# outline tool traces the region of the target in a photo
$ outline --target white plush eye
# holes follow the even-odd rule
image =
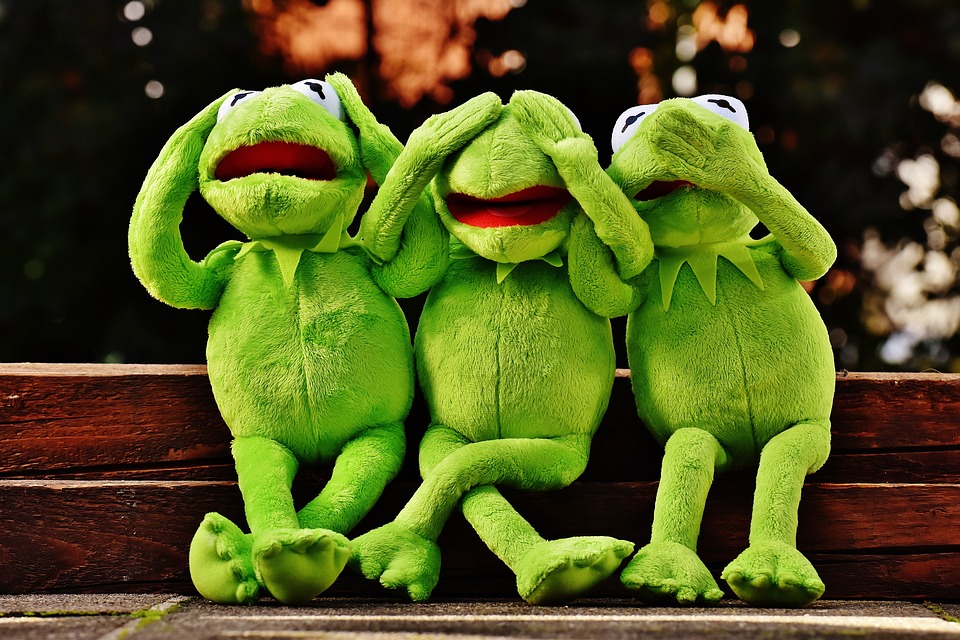
[[[569,115],[575,124],[578,130],[582,132],[582,127],[580,121],[570,108],[566,108]]]
[[[749,131],[749,122],[745,106],[739,99],[728,96],[717,94],[708,94],[692,98],[694,102],[703,107],[734,122]]]
[[[632,107],[623,112],[617,120],[613,130],[611,139],[612,149],[614,153],[628,140],[632,137],[640,123],[657,108],[658,104],[649,104]]]
[[[333,87],[327,82],[315,79],[306,79],[291,85],[291,88],[306,96],[316,103],[320,105],[339,120],[346,121],[346,116],[339,97]]]
[[[227,97],[221,105],[218,111],[217,122],[220,122],[231,111],[253,97],[260,94],[260,91],[241,91],[239,92]]]

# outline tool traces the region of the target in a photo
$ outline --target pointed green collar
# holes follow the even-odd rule
[[[717,264],[719,257],[723,257],[731,263],[761,290],[765,288],[749,248],[754,247],[773,241],[773,235],[759,240],[708,243],[678,247],[656,247],[655,256],[659,263],[659,272],[663,307],[666,312],[669,308],[678,275],[684,263],[689,264],[697,280],[711,304],[716,305],[717,287]]]
[[[451,242],[450,247],[450,259],[457,260],[478,257],[483,257],[472,251],[463,244],[458,242]],[[506,278],[520,263],[510,263],[496,262],[497,266],[496,271],[497,283],[501,284]],[[563,261],[558,249],[534,260],[541,260],[554,267],[559,267],[563,266]]]
[[[307,234],[285,235],[255,239],[245,243],[235,242],[241,248],[234,259],[238,259],[252,252],[261,252],[274,251],[284,283],[288,288],[292,285],[297,267],[304,251],[316,253],[334,253],[340,249],[356,246],[360,244],[350,236],[344,227],[344,218],[340,215],[327,232],[323,234]]]

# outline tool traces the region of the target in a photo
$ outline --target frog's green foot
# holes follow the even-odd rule
[[[530,604],[559,604],[576,598],[612,574],[633,551],[633,543],[608,537],[577,537],[543,542],[530,549],[521,560],[517,576],[518,593]]]
[[[722,576],[739,598],[750,604],[758,606],[774,606],[801,607],[816,601],[823,593],[825,587],[811,563],[795,548],[789,544],[772,542],[752,545],[743,552],[724,569]]]
[[[207,599],[222,604],[251,604],[259,598],[260,585],[255,575],[251,554],[252,536],[243,533],[233,522],[218,513],[207,513],[192,540],[189,552],[189,567],[192,580],[199,593]]]
[[[639,598],[647,602],[660,603],[675,600],[678,604],[687,605],[698,603],[714,604],[722,598],[723,594],[709,571],[693,550],[674,542],[659,542],[649,544],[639,550],[635,556],[621,574],[621,580],[626,587],[636,591]]]
[[[321,529],[276,529],[262,532],[257,535],[253,547],[253,556],[258,577],[271,594],[279,601],[285,604],[300,604],[308,602],[327,589],[339,576],[351,554],[351,544],[345,536],[332,531]]]
[[[383,586],[393,589],[405,588],[413,601],[424,601],[429,597],[439,578],[440,562],[440,551],[437,544],[395,523],[391,522],[354,539],[354,553],[350,564],[369,579],[378,579]]]

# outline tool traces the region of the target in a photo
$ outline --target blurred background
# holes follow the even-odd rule
[[[710,93],[734,94],[747,104],[754,133],[772,173],[828,228],[839,246],[839,259],[829,274],[809,288],[830,332],[838,369],[960,371],[960,208],[960,4],[954,0],[703,0],[203,0],[177,3],[171,0],[0,0],[0,214],[7,239],[0,257],[0,360],[54,362],[203,362],[208,312],[175,310],[149,297],[130,271],[125,237],[132,205],[149,166],[174,130],[229,88],[260,89],[340,70],[352,77],[375,114],[402,140],[427,117],[489,89],[507,100],[514,89],[535,89],[556,96],[574,111],[608,162],[611,125],[624,108],[665,98]],[[236,233],[196,196],[188,204],[182,231],[194,260]],[[421,299],[402,302],[414,325]]]

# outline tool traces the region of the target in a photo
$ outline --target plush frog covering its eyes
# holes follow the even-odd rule
[[[722,576],[738,596],[753,604],[800,606],[816,600],[825,589],[811,563],[796,550],[797,509],[805,476],[821,467],[829,454],[831,406],[835,381],[832,353],[824,323],[798,280],[813,280],[824,274],[836,257],[836,247],[821,225],[769,174],[748,126],[744,105],[733,97],[710,95],[630,108],[621,116],[612,134],[615,151],[608,173],[631,199],[638,214],[649,225],[656,259],[638,278],[621,279],[613,267],[613,254],[592,232],[586,218],[575,228],[570,252],[572,284],[590,308],[610,317],[628,312],[627,349],[639,415],[665,448],[651,541],[636,554],[620,578],[648,599],[674,598],[682,603],[718,601],[723,594],[695,551],[704,504],[715,472],[759,462],[749,547],[726,567]],[[763,240],[752,240],[749,234],[760,220],[771,233]]]
[[[506,106],[494,94],[484,94],[447,113],[434,116],[412,134],[360,227],[364,237],[388,238],[402,230],[409,207],[431,183],[436,209],[451,238],[451,262],[443,279],[428,293],[415,340],[418,374],[433,419],[419,447],[423,483],[394,521],[355,539],[355,561],[364,574],[391,588],[405,587],[414,600],[426,599],[437,582],[440,562],[436,538],[457,505],[488,546],[515,572],[520,596],[537,604],[572,599],[615,571],[634,545],[604,536],[544,540],[501,495],[496,484],[540,491],[565,487],[585,470],[592,436],[607,406],[615,368],[610,322],[586,309],[571,290],[565,255],[570,224],[582,207],[619,207],[624,211],[600,231],[615,248],[625,277],[639,273],[649,262],[652,248],[634,243],[647,227],[633,213],[630,203],[598,165],[594,146],[565,107],[545,94],[518,91]],[[374,253],[387,260],[391,253],[369,242]]]
[[[402,147],[365,107],[348,79],[338,73],[323,80],[308,80],[259,92],[231,92],[213,103],[173,135],[150,170],[136,202],[129,232],[130,254],[135,273],[154,296],[175,307],[213,309],[207,347],[208,372],[216,401],[234,437],[232,447],[250,535],[219,514],[207,514],[190,548],[190,573],[201,594],[220,603],[251,603],[264,588],[285,604],[310,600],[337,579],[352,550],[345,535],[371,507],[399,469],[404,453],[403,424],[414,394],[412,347],[404,315],[393,298],[430,285],[446,266],[445,237],[427,198],[416,204],[397,255],[376,265],[346,231],[360,204],[368,172],[380,183]],[[250,239],[226,242],[197,264],[186,254],[179,231],[185,200],[196,189],[218,214]],[[299,465],[335,462],[331,477],[319,496],[297,513],[289,490]]]

